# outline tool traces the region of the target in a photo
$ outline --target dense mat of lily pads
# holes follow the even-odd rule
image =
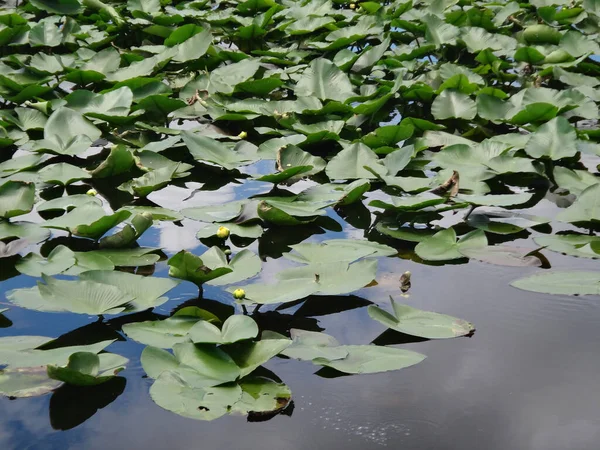
[[[28,0],[15,9],[0,9],[0,254],[3,280],[20,274],[37,278],[37,286],[10,290],[5,297],[14,307],[43,311],[101,316],[121,315],[121,335],[145,345],[140,361],[152,384],[149,395],[161,407],[187,417],[209,420],[231,413],[265,415],[286,410],[292,390],[262,365],[279,355],[350,374],[376,373],[416,365],[426,357],[412,350],[368,344],[343,345],[327,334],[294,328],[275,330],[259,324],[248,310],[348,294],[374,283],[380,258],[398,256],[426,264],[463,263],[470,259],[508,266],[541,266],[540,272],[513,282],[516,288],[551,294],[600,294],[600,272],[553,271],[540,249],[589,259],[600,257],[600,196],[598,128],[600,0],[533,0],[529,1],[421,0],[352,3],[336,0],[229,0],[219,1],[137,0],[102,2],[98,0]],[[87,386],[108,382],[127,366],[127,358],[106,351],[113,340],[66,346],[49,336],[12,336],[0,338],[0,393],[13,397],[42,395],[64,384]],[[418,309],[418,299],[409,298],[409,273],[398,280],[398,298],[367,306],[369,316],[387,328],[418,338],[441,339],[472,334],[474,327],[465,320]],[[230,203],[170,209],[152,202],[153,192],[197,182],[206,193],[230,184],[253,183],[267,188]],[[205,250],[197,254],[184,249],[171,255],[136,242],[158,223],[193,220]],[[126,320],[135,313],[163,305],[181,280],[198,285],[200,306],[181,306],[163,320]],[[204,285],[222,286],[238,304],[238,313],[223,316],[201,305]],[[365,239],[309,239],[326,231],[342,231],[341,223],[364,232]],[[270,281],[257,278],[264,262],[278,257],[290,261]],[[563,208],[553,217],[541,217],[527,212],[544,198]],[[167,263],[170,277],[153,276],[153,265]],[[534,233],[526,249],[506,243]]]

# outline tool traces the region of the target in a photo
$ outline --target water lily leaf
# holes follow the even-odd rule
[[[113,286],[89,281],[75,281],[59,280],[43,275],[42,277],[46,284],[39,282],[36,288],[25,289],[27,288],[12,290],[6,296],[12,303],[25,308],[42,311],[57,312],[69,311],[75,313],[92,315],[117,314],[123,311],[134,298]]]
[[[317,216],[325,215],[323,208],[328,205],[320,204],[316,204],[311,202],[299,201],[289,202],[269,199],[268,201],[261,201],[258,205],[257,213],[260,218],[267,222],[282,226],[295,225],[310,222],[315,220]]]
[[[374,174],[365,168],[365,166],[374,168],[379,165],[379,159],[375,153],[365,145],[361,143],[356,143],[345,148],[330,160],[326,168],[326,173],[330,179],[370,179],[375,178]]]
[[[460,194],[455,197],[455,201],[469,203],[473,205],[484,206],[511,206],[526,203],[533,197],[533,194],[525,193],[520,193],[518,194],[509,194],[487,195],[468,195]]]
[[[120,371],[124,369],[124,365],[128,360],[118,355],[105,354],[110,355],[107,359],[104,354],[100,355],[88,352],[77,352],[70,355],[68,363],[66,367],[61,367],[52,365],[48,365],[47,369],[48,375],[51,379],[58,380],[74,386],[91,386],[101,384],[111,379]],[[105,372],[109,369],[114,373],[110,375],[99,375],[100,371]],[[115,363],[117,359],[120,359],[120,363],[116,368]],[[107,368],[107,365],[112,366]]]
[[[257,181],[271,182],[272,183],[277,184],[285,182],[289,182],[292,178],[297,177],[307,176],[306,174],[311,171],[312,171],[313,167],[311,166],[299,166],[295,167],[291,167],[280,172],[272,174],[264,175],[256,178]]]
[[[17,239],[12,241],[7,244],[1,241],[0,242],[0,258],[5,258],[13,256],[17,254],[22,250],[33,243],[25,239]]]
[[[311,187],[300,193],[297,200],[311,202],[333,202],[342,205],[349,205],[358,202],[371,186],[368,180],[360,179],[348,184],[323,184]]]
[[[82,194],[77,194],[75,195],[71,195],[60,197],[46,201],[36,206],[36,210],[39,212],[50,211],[58,211],[63,210],[67,211],[77,207],[79,207],[89,203],[100,205],[102,204],[102,200],[94,196]]]
[[[34,150],[39,151],[43,151],[47,150],[60,155],[78,155],[86,151],[101,135],[101,131],[84,118],[81,113],[65,107],[61,107],[52,113],[47,122],[44,128],[44,139],[38,142]]]
[[[16,117],[6,114],[4,119],[13,123],[23,131],[34,130],[43,130],[48,118],[43,112],[30,108],[17,107],[14,110]],[[39,155],[26,155],[19,158],[30,158],[35,157],[39,158]]]
[[[571,295],[600,295],[600,272],[586,271],[545,271],[511,282],[511,286],[528,291],[550,294]]]
[[[525,148],[526,153],[535,158],[548,157],[554,160],[573,156],[577,153],[576,140],[576,132],[572,125],[563,117],[556,117],[542,125],[530,138]]]
[[[231,222],[220,222],[222,223],[209,224],[199,230],[196,236],[200,239],[216,236],[217,230],[222,226],[228,228],[231,235],[239,236],[240,237],[253,239],[258,238],[263,234],[263,228],[259,225],[241,225]]]
[[[94,239],[98,239],[102,236],[109,230],[128,218],[132,214],[128,211],[122,210],[107,215],[102,207],[94,203],[87,203],[76,208],[62,216],[46,221],[42,226],[46,228],[53,228],[68,231],[78,236]]]
[[[97,270],[84,272],[80,275],[80,279],[114,286],[124,293],[132,297],[128,310],[139,311],[157,306],[162,304],[168,300],[164,295],[169,291],[177,286],[179,282],[169,278],[151,277],[153,276],[146,277],[125,272]]]
[[[422,242],[435,234],[435,230],[424,229],[420,229],[402,226],[396,223],[379,222],[375,227],[378,232],[396,239],[399,239],[411,242]]]
[[[31,154],[18,157],[14,157],[4,162],[0,163],[0,177],[6,177],[15,173],[32,168],[42,161],[43,155]]]
[[[421,18],[421,20],[426,26],[426,32],[425,36],[427,41],[433,43],[438,48],[443,45],[454,45],[458,36],[460,35],[460,29],[453,25],[447,23],[434,15],[428,14]]]
[[[467,248],[459,249],[460,253],[467,257],[491,264],[516,267],[538,267],[542,265],[542,261],[538,257],[531,255],[532,249],[527,249],[502,245],[497,245],[478,248]]]
[[[359,374],[376,373],[405,368],[417,364],[425,359],[425,355],[409,350],[371,345],[347,345],[340,347],[348,352],[348,356],[342,359],[331,360],[324,358],[317,358],[312,360],[314,364],[330,367],[342,372],[352,374]]]
[[[267,339],[262,341],[241,343],[228,349],[228,352],[239,368],[241,378],[251,373],[257,368],[268,361],[272,358],[280,353],[293,343],[288,339]]]
[[[7,219],[27,213],[33,209],[33,205],[35,201],[35,185],[31,183],[16,181],[7,181],[0,186],[0,217]]]
[[[313,60],[296,86],[295,93],[299,96],[312,96],[322,100],[335,100],[344,102],[349,98],[355,95],[352,85],[347,75],[343,72],[332,62],[324,58],[318,58]]]
[[[303,176],[308,176],[313,175],[325,169],[326,163],[321,157],[314,156],[309,153],[302,150],[298,147],[294,145],[288,145],[280,150],[279,155],[278,162],[282,170],[287,170],[288,168],[299,167],[310,167],[309,171],[303,171]]]
[[[550,250],[572,256],[588,258],[600,258],[600,237],[587,235],[573,234],[564,234],[556,235],[541,236],[534,238],[535,243]]]
[[[414,126],[409,122],[404,122],[399,125],[390,125],[377,128],[374,132],[370,133],[363,137],[363,142],[369,147],[374,149],[387,146],[392,146],[411,137],[414,131]]]
[[[178,169],[178,165],[171,167],[165,167],[148,172],[140,177],[132,179],[120,185],[118,189],[140,197],[146,197],[151,193],[164,187],[173,179]]]
[[[148,377],[156,380],[160,375],[160,374],[166,371],[176,371],[180,365],[175,356],[171,353],[161,348],[154,347],[149,345],[142,352],[140,359],[141,364]],[[125,324],[129,327],[135,325],[139,325],[139,323],[135,323],[131,324]],[[156,323],[160,323],[162,321],[156,321]]]
[[[49,238],[50,234],[48,230],[43,229],[37,224],[26,222],[16,222],[0,221],[0,239],[15,238],[21,238],[26,239],[33,243],[41,242]]]
[[[152,226],[153,222],[152,214],[147,213],[143,213],[141,214],[136,214],[131,220],[131,224],[127,224],[122,230],[110,236],[103,237],[99,242],[100,248],[118,248],[125,247],[131,244],[141,237],[142,234]]]
[[[325,358],[328,360],[334,360],[346,358],[349,352],[343,348],[335,338],[324,333],[295,329],[291,329],[290,332],[293,343],[283,351],[282,354],[291,358],[307,361],[311,361],[316,358]]]
[[[191,341],[188,333],[191,328],[201,319],[197,317],[178,316],[174,316],[163,320],[150,321],[131,323],[123,325],[123,331],[129,338],[146,345],[159,348],[172,348],[176,344],[182,343]],[[156,376],[151,375],[150,371],[144,367],[146,371],[152,378],[156,378]],[[142,363],[144,366],[144,354],[142,354]]]
[[[152,248],[138,247],[140,248],[126,249],[106,249],[90,251],[85,254],[99,255],[111,261],[115,266],[122,267],[135,267],[151,265],[159,261],[160,256],[154,253],[157,249]],[[81,257],[78,253],[77,258]]]
[[[188,251],[182,250],[168,260],[169,270],[169,275],[173,277],[189,281],[199,286],[206,282],[233,272],[233,268],[227,267],[227,261],[220,261],[219,264],[211,268],[205,265],[202,259]],[[215,263],[214,258],[211,262]]]
[[[449,89],[447,89],[437,96],[431,107],[433,116],[438,120],[442,120],[452,118],[460,118],[469,120],[474,118],[477,113],[477,106],[474,100],[470,99],[468,95]]]
[[[97,178],[104,178],[117,175],[128,172],[134,165],[135,161],[132,152],[128,148],[123,145],[118,145],[110,149],[110,153],[106,159],[91,172],[92,177]]]
[[[557,166],[553,168],[553,175],[555,180],[559,187],[567,190],[575,195],[579,195],[587,188],[600,182],[599,178],[588,172],[583,170],[571,170],[564,167]]]
[[[442,261],[462,258],[465,256],[460,252],[472,248],[481,248],[487,246],[487,241],[485,234],[482,230],[476,230],[466,234],[457,241],[455,232],[453,228],[440,231],[431,237],[419,243],[415,248],[415,253],[423,259],[433,261]]]
[[[264,377],[245,377],[239,384],[242,390],[242,397],[232,406],[232,412],[236,413],[247,414],[259,414],[274,413],[285,408],[291,400],[291,391],[289,387],[282,383],[277,382]]]
[[[113,116],[121,117],[129,114],[133,99],[133,93],[129,87],[124,86],[100,95],[87,90],[77,90],[66,96],[65,99],[69,108],[79,112],[89,117],[98,118],[105,120]]]
[[[314,263],[333,263],[342,261],[350,263],[365,257],[375,257],[396,255],[397,251],[389,246],[368,241],[338,239],[325,241],[321,243],[303,243],[290,246],[296,253],[284,253],[283,256],[287,259],[298,262],[307,264]]]
[[[470,215],[467,221],[468,225],[490,233],[499,234],[503,235],[517,233],[527,228],[547,223],[550,221],[549,219],[513,211],[500,211],[491,211],[484,214],[475,213]]]
[[[182,209],[181,212],[186,218],[208,222],[227,222],[239,216],[245,203],[237,201],[221,204],[211,205]]]
[[[278,282],[274,284],[265,284],[259,283],[243,286],[247,299],[255,303],[262,304],[282,303],[300,299],[312,294],[321,295],[339,295],[349,293],[364,287],[375,279],[377,264],[377,260],[365,259],[351,264],[341,261],[326,263],[315,263],[295,268],[283,270],[277,274]],[[231,292],[235,289],[231,288],[227,290]]]
[[[237,385],[218,387],[200,387],[189,383],[176,372],[166,371],[159,376],[150,389],[150,394],[154,402],[161,407],[184,417],[200,420],[214,420],[228,413],[230,409],[242,396],[241,388]]]
[[[0,394],[9,397],[15,397],[19,398],[40,396],[52,392],[63,384],[61,381],[53,380],[48,377],[46,367],[31,367],[29,368],[24,368],[6,369],[0,370]]]
[[[64,186],[66,186],[80,180],[90,178],[90,174],[85,170],[73,165],[66,163],[58,163],[49,165],[38,171],[41,180],[48,183]]]
[[[372,206],[388,210],[407,211],[420,210],[429,207],[445,203],[446,199],[437,195],[430,193],[418,194],[420,195],[397,197],[399,196],[390,196],[391,203],[380,200],[374,200],[368,204]]]
[[[557,215],[555,219],[565,222],[575,223],[582,222],[600,222],[600,182],[585,189],[571,206]]]
[[[73,251],[63,245],[59,245],[51,251],[47,258],[44,258],[38,254],[30,253],[15,264],[15,268],[21,273],[36,277],[40,277],[44,274],[49,275],[55,275],[64,272],[76,263],[75,255]]]
[[[50,0],[34,0],[30,3],[40,10],[52,13],[64,15],[70,15],[77,14],[82,12],[83,8],[82,4],[77,0],[63,0],[59,2],[54,1]]]
[[[78,352],[89,352],[97,354],[115,341],[111,340],[103,341],[93,344],[72,346],[55,348],[47,350],[40,350],[36,348],[43,344],[42,339],[46,342],[52,339],[36,336],[12,336],[0,338],[0,355],[4,365],[11,369],[20,368],[31,368],[49,365],[63,366],[67,364],[71,354]]]
[[[204,378],[208,380],[212,380],[213,385],[217,385],[235,380],[242,375],[243,369],[238,367],[234,361],[229,355],[219,348],[209,345],[194,344],[190,343],[175,344],[173,348],[174,354],[180,364],[184,365],[194,370]]]
[[[234,169],[241,165],[249,164],[253,162],[257,159],[255,154],[245,153],[229,147],[211,138],[207,137],[188,131],[181,131],[181,137],[195,160],[216,164],[230,170]]]
[[[158,207],[152,206],[145,206],[132,205],[128,206],[124,206],[122,209],[132,212],[132,213],[141,215],[144,214],[150,214],[153,220],[162,221],[178,221],[183,219],[183,215],[178,212],[165,208]]]
[[[252,339],[258,335],[259,330],[257,324],[251,317],[243,315],[232,315],[223,324],[221,329],[209,322],[205,321],[198,321],[188,332],[190,339],[195,343],[229,344],[243,340]]]
[[[235,283],[253,277],[259,273],[261,269],[261,261],[259,257],[249,250],[245,249],[236,254],[226,266],[233,271],[215,279],[208,281],[207,284],[220,286]],[[217,265],[219,261],[227,258],[218,247],[213,247],[201,256],[206,265],[211,266],[211,264]],[[218,255],[214,255],[221,252],[222,256]]]
[[[393,313],[388,312],[376,305],[369,305],[368,310],[369,316],[373,319],[392,329],[412,336],[416,336],[431,339],[441,339],[452,338],[466,335],[472,333],[475,329],[472,324],[462,319],[446,315],[428,311],[419,310],[408,305],[404,305],[396,302],[390,297]]]

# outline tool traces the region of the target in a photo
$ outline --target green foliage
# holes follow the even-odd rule
[[[433,265],[478,261],[509,266],[544,266],[546,261],[533,244],[571,256],[598,259],[600,211],[598,103],[600,9],[596,1],[468,2],[282,2],[259,0],[213,2],[141,0],[31,0],[0,14],[0,148],[0,256],[9,268],[6,277],[22,274],[43,279],[6,293],[11,304],[33,310],[103,316],[145,311],[166,303],[181,279],[193,283],[218,295],[235,292],[238,305],[270,305],[350,294],[379,282],[378,258],[400,258]],[[265,322],[244,314],[210,312],[202,306],[132,320],[120,318],[125,336],[146,346],[140,361],[152,383],[149,394],[159,406],[186,417],[209,421],[227,414],[277,414],[289,405],[292,390],[280,380],[254,371],[279,354],[350,374],[373,373],[404,368],[421,362],[426,356],[409,350],[375,345],[341,345],[330,335],[285,327],[292,339],[266,329]],[[44,349],[51,338],[14,336],[0,339],[0,393],[10,396],[42,395],[65,383],[82,387],[108,383],[127,361],[122,357],[100,352],[112,342]],[[468,321],[392,302],[393,313],[371,304],[367,313],[390,329],[421,338],[438,339],[470,335],[474,329]],[[575,295],[598,294],[598,272],[539,272],[512,283],[514,287],[535,292]],[[548,218],[527,214],[542,198],[562,209]],[[178,227],[191,228],[204,247],[188,246]],[[524,248],[504,243],[543,230]],[[170,278],[154,276],[167,268]]]

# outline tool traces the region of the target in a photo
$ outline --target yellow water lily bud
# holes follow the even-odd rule
[[[245,139],[247,136],[247,132],[245,131],[243,131],[239,133],[237,137],[241,139]]]
[[[216,234],[218,238],[222,239],[226,239],[228,238],[230,234],[230,230],[226,227],[222,226],[220,226],[217,231]]]
[[[238,300],[241,300],[245,298],[245,292],[243,289],[239,288],[233,291],[233,297]]]
[[[94,189],[92,188],[90,189],[85,193],[90,196],[95,196],[97,195],[97,191]]]
[[[356,8],[356,4],[355,3],[351,3],[350,5],[350,9],[354,9]]]

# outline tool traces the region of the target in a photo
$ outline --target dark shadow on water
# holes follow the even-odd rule
[[[295,328],[311,331],[319,332],[324,330],[324,328],[320,327],[318,321],[315,319],[288,314],[283,314],[276,311],[256,312],[251,316],[257,323],[261,331],[267,330],[272,331],[288,336],[290,329]]]
[[[354,295],[342,296],[316,296],[312,295],[307,298],[300,308],[293,315],[301,317],[323,316],[365,307],[373,303],[370,301]]]
[[[98,386],[80,387],[65,385],[56,390],[51,397],[49,407],[50,423],[53,429],[58,430],[68,430],[77,427],[93,416],[97,411],[109,405],[123,393],[126,386],[126,379],[122,377],[116,377]]]
[[[429,341],[429,339],[410,335],[390,329],[388,329],[374,339],[371,344],[383,346],[404,344],[422,342]]]
[[[0,314],[0,328],[8,328],[12,326],[13,324],[14,323],[3,314]]]
[[[328,379],[344,377],[353,375],[342,372],[330,367],[323,367],[314,373],[316,375],[322,378],[328,378]]]
[[[265,261],[267,257],[275,259],[281,257],[283,253],[291,251],[290,245],[297,244],[314,235],[324,234],[325,230],[319,226],[312,224],[307,224],[293,227],[293,232],[289,232],[290,230],[283,227],[273,227],[266,230],[258,240],[258,249],[260,258]]]
[[[356,228],[366,230],[371,226],[371,213],[367,207],[361,202],[357,202],[352,204],[344,206],[336,206],[334,209],[342,219],[344,219],[347,223]]]
[[[223,303],[216,300],[196,297],[188,300],[174,307],[170,312],[171,316],[180,310],[186,307],[197,307],[210,312],[218,317],[221,321],[225,321],[227,318],[235,313],[235,309],[232,305]]]
[[[104,341],[110,340],[125,341],[126,339],[114,329],[106,323],[99,320],[93,323],[89,324],[68,332],[49,342],[38,348],[45,350],[80,345],[88,345]]]

